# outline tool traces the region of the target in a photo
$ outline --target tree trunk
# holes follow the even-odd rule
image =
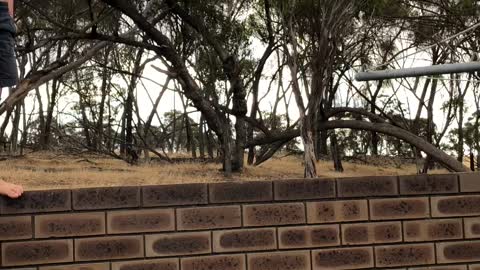
[[[459,96],[458,97],[458,146],[457,155],[458,161],[463,162],[464,152],[464,143],[465,143],[463,126],[464,120],[464,112],[465,100],[465,96],[470,84],[470,81],[467,83],[465,88],[462,93],[459,79],[461,79],[459,75],[454,76],[457,80],[457,87]],[[471,76],[470,74],[469,78],[470,80]]]
[[[11,145],[11,150],[13,154],[17,154],[18,141],[19,131],[19,127],[21,115],[21,109],[24,103],[24,100],[21,104],[17,104],[12,125],[12,132],[10,137]]]
[[[209,158],[213,159],[214,157],[214,145],[213,135],[210,129],[208,129],[207,133],[206,131],[207,150]]]
[[[44,115],[43,106],[41,95],[38,87],[37,89],[36,87],[35,92],[39,106],[38,109],[38,125],[37,129],[39,132],[39,145],[40,149],[45,149],[46,142],[44,133],[45,129],[45,119]]]
[[[339,149],[338,144],[337,138],[335,132],[332,132],[332,134],[330,137],[330,141],[332,157],[334,164],[335,171],[339,172],[343,172],[344,170],[341,159],[341,154]]]
[[[133,120],[133,109],[134,95],[134,91],[136,87],[139,74],[141,71],[141,62],[143,54],[143,49],[139,49],[137,52],[132,73],[128,87],[127,94],[127,98],[125,102],[125,150],[128,157],[132,163],[136,161],[137,157],[136,152],[134,153]]]
[[[120,140],[120,156],[124,158],[126,158],[126,142],[125,144],[126,138],[126,124],[125,113],[125,109],[124,111],[121,120]]]
[[[192,158],[196,158],[197,157],[196,152],[196,147],[192,133],[191,123],[190,123],[188,115],[185,110],[185,112],[184,117],[186,134],[187,146],[187,151],[190,151],[192,155]]]
[[[52,83],[50,101],[48,105],[47,114],[45,122],[45,128],[42,135],[44,136],[43,141],[44,141],[43,150],[47,150],[49,146],[50,142],[51,134],[51,127],[53,119],[53,114],[54,108],[56,104],[56,100],[59,88],[58,82],[55,78]]]
[[[7,149],[7,143],[8,145],[7,137],[5,133],[7,127],[11,117],[13,111],[13,107],[12,109],[7,110],[4,121],[0,129],[0,134],[1,138],[0,138],[2,145],[3,143],[4,149],[2,150],[6,151]]]
[[[303,117],[300,123],[300,128],[301,132],[300,135],[302,139],[304,147],[304,178],[313,178],[317,177],[316,164],[316,160],[314,150],[314,145],[312,137],[312,133],[309,127],[311,126],[308,121],[308,117]]]
[[[23,117],[23,130],[21,140],[20,155],[23,155],[24,153],[24,149],[26,145],[27,141],[28,132],[28,128],[29,124],[27,124],[26,111],[26,109],[25,102],[22,103]],[[30,117],[29,118],[30,120]]]
[[[204,128],[204,124],[203,115],[201,115],[199,123],[199,148],[200,158],[204,159],[205,157],[205,139]]]
[[[109,89],[109,85],[110,81],[108,80],[109,76],[108,65],[108,61],[111,47],[107,47],[104,53],[104,57],[102,74],[101,95],[101,100],[99,106],[99,113],[96,125],[95,147],[97,150],[101,150],[103,146],[104,128],[103,122],[105,111],[105,104],[107,95],[109,95],[109,91],[106,90]]]
[[[231,177],[232,173],[232,154],[231,147],[232,143],[230,133],[230,128],[228,122],[224,124],[224,135],[222,145],[223,150],[222,153],[223,165],[224,175],[227,177]]]
[[[471,171],[475,171],[475,156],[471,150],[470,152],[470,167]]]
[[[435,131],[435,129],[433,119],[433,109],[436,91],[438,80],[433,80],[432,82],[429,99],[427,110],[427,134],[426,139],[427,143],[432,144],[433,144],[433,138]],[[422,172],[423,174],[427,174],[429,169],[433,167],[432,161],[434,160],[427,154],[427,155]]]

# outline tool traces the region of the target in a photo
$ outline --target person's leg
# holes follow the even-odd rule
[[[19,197],[23,194],[23,190],[22,186],[17,185],[7,182],[0,180],[0,195],[6,196],[14,199]]]
[[[12,17],[13,15],[13,0],[0,0],[0,89],[4,87],[11,87],[17,84],[18,80],[18,75],[17,66],[14,49],[15,46],[14,37],[16,33],[16,28]],[[0,195],[7,196],[11,198],[17,198],[21,196],[23,192],[23,188],[18,185],[0,180]]]

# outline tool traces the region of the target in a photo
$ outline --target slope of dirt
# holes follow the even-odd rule
[[[71,156],[48,153],[26,155],[19,158],[8,158],[0,161],[0,179],[24,185],[26,190],[74,188],[88,187],[146,185],[203,182],[214,182],[230,180],[274,180],[292,178],[301,178],[303,174],[301,159],[293,156],[273,159],[257,167],[247,166],[243,174],[235,174],[232,179],[226,179],[220,170],[221,165],[213,163],[185,162],[175,164],[155,163],[132,166],[122,161],[104,157],[92,156]],[[414,164],[402,163],[395,163],[395,165],[368,165],[355,162],[344,162],[345,173],[338,173],[334,171],[332,163],[328,161],[321,161],[317,163],[320,177],[341,177],[413,174],[417,171]],[[437,170],[432,173],[441,173],[447,171]]]

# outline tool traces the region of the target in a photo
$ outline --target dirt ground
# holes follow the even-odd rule
[[[304,175],[300,157],[291,156],[273,159],[257,167],[247,166],[242,174],[234,174],[232,179],[226,179],[220,170],[221,164],[209,163],[187,162],[176,164],[153,163],[133,166],[122,161],[106,157],[92,156],[73,156],[51,153],[35,153],[16,158],[2,158],[0,162],[0,179],[24,185],[26,190],[39,190],[89,187],[147,185],[181,183],[216,182],[230,180],[274,180],[292,178],[300,178]],[[344,162],[345,173],[335,173],[332,162],[320,161],[317,169],[320,177],[341,177],[387,175],[415,174],[416,168],[414,164],[403,164],[394,166],[391,164],[376,166]],[[441,173],[446,171],[438,170],[431,173]]]

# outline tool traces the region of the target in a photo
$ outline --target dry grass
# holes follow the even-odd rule
[[[229,180],[225,178],[220,170],[221,165],[208,163],[154,164],[135,166],[128,166],[125,162],[108,158],[59,156],[51,153],[44,153],[24,156],[18,159],[10,159],[0,162],[0,179],[21,184],[28,190],[110,186],[144,185],[178,183],[207,182],[215,182]],[[286,157],[284,158],[275,158],[258,167],[246,167],[244,173],[234,175],[232,179],[251,180],[262,180],[294,178],[300,178],[304,175],[300,159],[295,157]],[[348,163],[344,163],[345,173],[335,173],[331,162],[319,161],[318,166],[318,171],[321,177],[343,177],[360,176],[414,174],[416,169],[414,165],[404,165],[398,168],[373,166]]]

